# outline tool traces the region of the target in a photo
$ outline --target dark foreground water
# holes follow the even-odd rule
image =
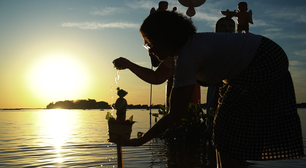
[[[108,136],[108,131],[107,122],[104,117],[109,110],[102,111],[98,110],[62,110],[28,109],[26,110],[0,110],[0,167],[98,167],[113,168],[117,167],[117,155],[116,144],[107,142]],[[211,167],[211,158],[203,154],[203,150],[208,150],[203,146],[196,149],[190,150],[176,144],[166,145],[160,140],[156,139],[139,147],[123,147],[123,157],[124,167],[137,168],[141,168],[192,167],[198,167],[209,164],[209,166],[204,167]],[[302,168],[306,168],[306,157],[301,159],[278,161],[274,161],[254,162],[248,161],[249,167],[254,168],[265,167],[269,168],[278,167],[289,168],[287,167]],[[134,120],[138,121],[133,126],[132,138],[135,137],[138,131],[145,132],[150,126],[150,121],[149,110],[128,110],[127,117],[134,114]],[[306,109],[299,109],[300,118],[302,122],[304,149],[306,148]],[[151,111],[156,113],[156,110]]]

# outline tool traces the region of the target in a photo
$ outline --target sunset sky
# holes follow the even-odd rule
[[[118,85],[115,81],[118,72],[113,68],[112,61],[118,57],[125,57],[143,66],[150,68],[150,60],[146,50],[142,47],[143,41],[139,32],[139,27],[148,14],[152,7],[157,8],[158,0],[15,0],[0,0],[0,108],[45,108],[47,104],[61,100],[92,99],[114,103],[117,97],[114,93],[117,86],[129,92],[126,98],[129,104],[149,104],[150,85],[137,78],[128,70],[120,71]],[[293,79],[298,103],[306,102],[306,11],[306,0],[281,1],[277,0],[247,0],[248,8],[252,10],[254,24],[250,26],[250,33],[263,35],[277,42],[287,53],[290,63],[290,69]],[[241,0],[208,0],[201,6],[196,8],[196,14],[192,19],[197,28],[197,32],[213,32],[215,23],[222,15],[220,10],[237,10],[237,5]],[[163,104],[165,99],[165,84],[153,86],[153,104]],[[187,9],[176,0],[169,0],[169,10],[176,6],[178,12],[185,13]],[[202,103],[206,103],[206,94],[207,88],[201,87]]]

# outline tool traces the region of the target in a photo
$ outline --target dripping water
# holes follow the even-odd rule
[[[115,86],[116,84],[115,89],[112,85],[111,90],[111,106],[112,108],[111,113],[113,113],[115,111],[114,106],[113,106],[115,102],[115,98],[114,98],[117,94],[117,89],[119,86],[119,81],[120,75],[119,77],[120,70],[118,70],[116,71],[115,82]]]

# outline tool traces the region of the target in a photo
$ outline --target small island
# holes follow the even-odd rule
[[[112,105],[104,101],[97,101],[94,99],[82,99],[80,100],[68,100],[53,102],[49,103],[46,107],[48,109],[112,109]],[[150,107],[147,105],[143,105],[137,104],[139,105],[128,104],[127,107],[127,109],[149,109]],[[156,104],[158,105],[151,105],[152,110],[153,109],[160,109],[158,108],[162,105],[160,104]]]
[[[78,100],[68,100],[53,102],[49,103],[46,107],[46,109],[112,109],[112,105],[104,101],[100,101],[98,102],[94,99],[82,99]],[[127,104],[127,109],[148,109],[150,108],[149,105],[143,105],[139,104],[135,105],[131,104]],[[152,109],[159,109],[160,107],[161,106],[165,106],[161,104],[153,105],[152,103],[151,108]],[[297,106],[297,108],[306,108],[306,103],[298,103]],[[204,109],[206,109],[206,103],[200,105]]]

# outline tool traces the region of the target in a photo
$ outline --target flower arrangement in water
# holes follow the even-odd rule
[[[121,138],[128,139],[130,139],[130,137],[132,130],[132,125],[136,122],[134,121],[133,120],[133,115],[128,119],[126,121],[126,116],[127,102],[125,98],[124,100],[124,96],[126,96],[128,92],[127,92],[122,89],[121,90],[118,86],[117,90],[117,94],[119,97],[116,102],[115,105],[117,118],[115,119],[111,113],[109,112],[108,111],[105,118],[108,120],[109,134],[109,141],[112,142],[120,141]]]
[[[109,141],[111,142],[115,142],[119,140],[121,138],[126,139],[130,139],[130,137],[132,130],[132,125],[136,122],[134,121],[133,120],[133,115],[128,119],[124,121],[123,120],[115,119],[110,112],[107,112],[106,117],[107,121],[108,119],[109,135]]]

